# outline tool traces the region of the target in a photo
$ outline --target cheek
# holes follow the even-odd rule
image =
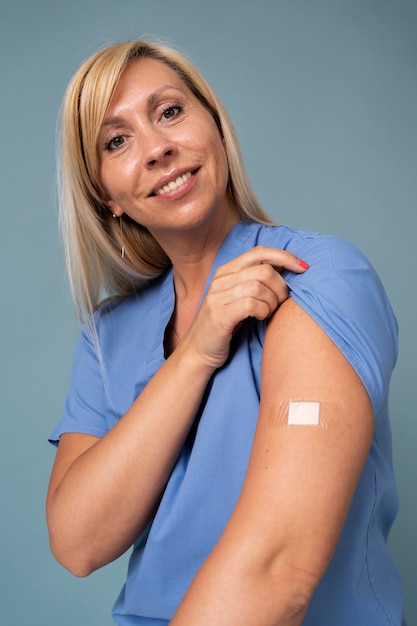
[[[229,167],[226,152],[222,141],[219,137],[219,140],[214,143],[213,152],[219,177],[226,186],[229,178]]]
[[[119,163],[112,161],[113,162],[103,164],[100,170],[100,176],[102,185],[108,196],[114,198],[120,195],[125,190],[127,190],[127,183],[131,175],[129,168],[123,167]]]
[[[111,185],[111,178],[109,169],[106,164],[101,163],[99,169],[99,176],[101,183],[101,185],[105,190],[107,194],[109,192],[109,188]]]
[[[201,150],[213,158],[218,169],[222,170],[226,169],[228,174],[228,164],[224,145],[224,141],[220,134],[217,126],[214,120],[208,112],[204,110],[198,122],[194,126],[193,131],[190,135],[192,143],[194,139],[194,145],[198,144]]]

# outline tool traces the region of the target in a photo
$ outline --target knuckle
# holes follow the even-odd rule
[[[262,244],[258,244],[258,245],[254,247],[254,251],[258,254],[262,256],[264,256],[267,250],[266,246]]]
[[[269,264],[264,264],[260,266],[260,269],[265,280],[269,281],[270,280],[275,278],[277,274],[276,270]]]
[[[242,319],[250,317],[254,317],[258,319],[263,319],[267,317],[270,313],[270,307],[268,303],[260,300],[256,300],[248,296],[242,300],[241,307]]]
[[[254,311],[254,303],[253,298],[252,298],[248,296],[242,300],[241,307],[243,315],[243,317],[251,317]]]
[[[259,281],[255,280],[254,280],[247,284],[247,291],[249,295],[255,298],[256,298],[260,295],[263,290],[263,286]]]

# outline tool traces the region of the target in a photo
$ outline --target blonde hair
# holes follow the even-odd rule
[[[193,64],[175,49],[153,41],[138,40],[130,42],[115,43],[99,51],[83,64],[73,77],[65,93],[61,111],[61,165],[59,177],[60,199],[60,223],[70,284],[76,308],[80,317],[90,316],[99,306],[104,297],[126,297],[164,271],[170,264],[168,257],[148,230],[127,216],[123,216],[123,243],[126,255],[121,256],[121,222],[113,218],[103,200],[105,196],[100,179],[97,151],[97,139],[104,116],[121,74],[128,64],[142,58],[150,57],[161,61],[175,71],[198,99],[211,113],[223,137],[229,168],[228,190],[238,214],[242,219],[268,224],[273,223],[259,205],[248,180],[237,138],[230,118],[214,91]]]

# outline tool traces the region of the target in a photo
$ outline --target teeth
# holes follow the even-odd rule
[[[188,172],[176,178],[175,180],[171,181],[156,191],[156,195],[162,195],[167,192],[172,190],[175,189],[183,184],[187,180],[191,177],[191,172]]]

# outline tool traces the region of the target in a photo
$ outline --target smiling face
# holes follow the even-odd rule
[[[124,213],[145,227],[158,239],[158,234],[178,229],[193,229],[213,220],[224,221],[227,216],[235,215],[232,203],[227,193],[228,164],[221,136],[213,117],[188,88],[175,71],[159,60],[146,58],[133,62],[124,70],[109,105],[99,134],[98,151],[101,181],[106,193],[104,200],[113,214],[120,216]]]

